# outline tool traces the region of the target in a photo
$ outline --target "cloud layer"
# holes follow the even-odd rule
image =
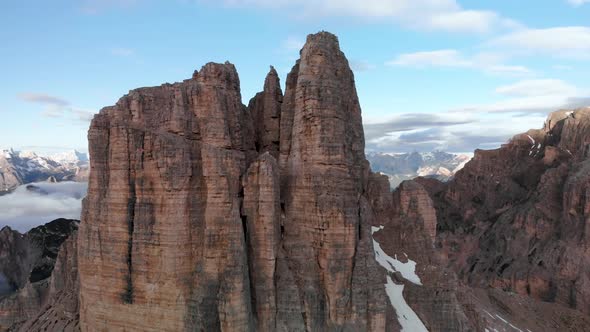
[[[492,149],[498,147],[514,135],[533,128],[540,128],[548,113],[563,108],[571,109],[590,106],[589,91],[581,89],[565,81],[557,79],[528,79],[497,87],[494,92],[498,97],[499,101],[476,105],[468,105],[455,109],[441,109],[439,113],[413,113],[399,114],[387,121],[364,124],[367,151],[400,152],[443,150],[453,152],[470,152],[476,149]]]
[[[566,58],[586,59],[590,58],[590,27],[580,26],[565,26],[563,27],[555,27],[543,29],[519,29],[509,33],[493,39],[486,43],[486,46],[513,55],[545,55]]]
[[[480,53],[473,56],[466,56],[457,50],[451,49],[443,49],[445,50],[426,51],[400,54],[394,59],[385,64],[392,66],[411,67],[423,69],[432,68],[455,68],[479,70],[491,74],[526,75],[531,74],[530,70],[523,66],[509,65],[505,64],[501,61],[503,57],[497,54],[485,53]]]
[[[42,105],[44,108],[41,114],[43,116],[51,118],[71,118],[72,120],[86,124],[93,118],[93,112],[78,108],[72,106],[70,102],[62,98],[43,93],[29,92],[18,94],[18,98],[24,101]]]
[[[520,26],[517,22],[502,17],[495,12],[484,10],[471,10],[463,8],[456,0],[366,0],[362,1],[354,0],[224,0],[224,4],[228,6],[245,7],[249,8],[256,7],[274,9],[287,9],[306,17],[342,17],[355,18],[385,22],[389,21],[415,29],[424,30],[440,30],[454,32],[483,33],[499,29]]]
[[[60,183],[37,183],[33,184],[41,189],[45,193],[41,194],[33,191],[27,190],[26,185],[21,186],[12,193],[6,195],[0,196],[0,229],[7,225],[23,233],[34,227],[41,225],[58,218],[66,218],[79,219],[80,217],[82,198],[86,195],[87,187],[87,183],[65,182]]]
[[[590,3],[590,0],[567,0],[567,2],[574,6],[580,6],[587,3]]]

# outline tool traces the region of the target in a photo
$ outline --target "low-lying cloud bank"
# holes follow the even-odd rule
[[[58,218],[80,219],[82,198],[86,195],[88,183],[66,182],[60,183],[35,183],[21,186],[11,193],[0,197],[0,229],[5,226],[9,226],[14,229],[24,233],[34,227],[41,225]],[[35,186],[36,190],[26,189],[31,185]]]

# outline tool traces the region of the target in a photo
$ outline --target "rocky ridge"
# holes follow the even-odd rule
[[[403,183],[394,194],[394,201],[401,198],[390,211],[399,216],[402,225],[415,223],[417,211],[421,215],[415,228],[431,224],[432,216],[436,218],[435,252],[431,257],[420,257],[420,253],[410,254],[420,236],[407,236],[408,230],[401,232],[410,242],[398,239],[385,244],[400,246],[417,264],[417,275],[432,278],[436,273],[421,274],[430,265],[445,270],[446,275],[455,278],[456,285],[449,288],[461,304],[468,319],[478,330],[500,328],[507,322],[521,330],[588,331],[589,313],[587,279],[588,254],[587,249],[585,200],[587,152],[590,134],[590,107],[571,111],[558,111],[549,115],[544,128],[517,135],[509,142],[496,150],[477,150],[473,159],[448,183],[422,178]],[[418,243],[418,248],[431,248],[430,244]],[[408,301],[413,302],[413,291],[409,288]],[[391,249],[399,256],[401,250]],[[444,285],[439,280],[434,285]]]
[[[588,240],[587,206],[586,193],[590,177],[588,170],[588,145],[590,141],[590,108],[584,108],[571,111],[558,111],[549,116],[543,129],[530,131],[516,136],[508,143],[496,150],[476,151],[474,159],[446,186],[429,189],[437,207],[439,242],[446,259],[462,278],[470,284],[478,286],[490,286],[576,309],[586,314],[590,313],[589,263]]]
[[[44,307],[54,303],[59,303],[63,302],[59,296],[66,294],[77,306],[77,286],[76,253],[75,249],[78,220],[58,219],[47,224],[35,228],[24,234],[12,230],[7,226],[0,230],[0,275],[5,283],[4,293],[0,295],[0,332],[6,329],[15,330],[44,311]],[[72,323],[77,313],[77,309],[71,309]],[[31,327],[23,330],[30,331],[42,330]],[[60,309],[56,314],[60,316],[65,313]]]

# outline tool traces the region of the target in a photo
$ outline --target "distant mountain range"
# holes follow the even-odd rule
[[[455,173],[459,171],[472,158],[473,154],[458,154],[439,151],[433,151],[435,152],[423,153],[414,152],[410,153],[377,153],[373,152],[367,153],[367,158],[371,165],[373,171],[382,173],[388,176],[392,188],[398,187],[401,182],[415,178],[419,176],[426,177],[435,178],[442,181],[446,181],[453,177]]]
[[[87,181],[88,177],[89,163],[88,155],[74,150],[72,151],[46,156],[42,156],[34,152],[26,151],[16,151],[12,149],[7,149],[0,152],[0,194],[12,191],[20,185],[35,182],[50,181],[54,182],[69,181],[77,181],[82,182]]]

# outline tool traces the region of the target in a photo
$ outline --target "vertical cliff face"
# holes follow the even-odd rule
[[[232,64],[208,64],[184,82],[134,90],[94,118],[89,133],[91,171],[88,194],[84,204],[82,225],[79,232],[80,316],[82,329],[177,330],[382,330],[385,325],[385,300],[383,281],[373,257],[369,218],[371,213],[366,194],[369,167],[365,159],[361,116],[352,73],[334,35],[323,33],[309,36],[298,63],[289,76],[284,101],[276,72],[272,68],[265,81],[264,90],[252,99],[248,108],[242,106],[237,73]]]
[[[449,184],[430,189],[438,215],[438,244],[447,262],[466,283],[477,287],[492,287],[572,308],[586,314],[590,313],[589,269],[590,259],[588,232],[590,228],[588,218],[590,211],[587,195],[590,184],[588,149],[590,142],[590,108],[554,112],[548,118],[543,129],[530,131],[516,136],[508,143],[496,150],[476,151],[474,158]]]
[[[266,78],[264,84],[264,89],[253,98],[250,101],[248,108],[251,114],[252,119],[255,125],[255,142],[256,148],[259,153],[269,152],[275,159],[278,159],[280,147],[280,124],[281,108],[283,101],[283,96],[278,75],[275,69],[272,67]]]
[[[281,215],[280,204],[279,169],[276,161],[269,153],[265,153],[252,163],[243,181],[244,189],[243,213],[245,236],[248,243],[247,250],[250,275],[252,303],[257,320],[257,328],[261,331],[268,331],[275,330],[277,325],[277,307],[283,306],[278,304],[276,278],[283,271],[277,271],[277,262],[280,240],[281,242],[280,219]]]
[[[208,330],[252,327],[247,258],[240,209],[241,175],[245,172],[248,160],[254,152],[250,117],[241,103],[238,77],[233,64],[209,64],[194,74],[192,79],[176,84],[135,90],[120,100],[115,106],[103,109],[93,120],[89,133],[91,172],[88,195],[85,201],[79,239],[82,330],[120,327],[142,330],[180,330],[191,329]]]
[[[370,304],[362,294],[368,292],[367,283],[362,281],[372,267],[356,263],[364,263],[371,253],[370,242],[364,241],[370,234],[361,210],[364,201],[369,167],[364,155],[364,140],[360,109],[352,73],[335,36],[327,33],[320,33],[309,37],[301,53],[301,59],[289,76],[283,113],[287,117],[281,127],[281,133],[286,132],[284,145],[286,149],[283,162],[284,182],[281,200],[284,208],[284,237],[283,244],[298,287],[301,291],[301,305],[307,314],[304,318],[307,330],[318,330],[326,325],[355,328],[350,322],[369,324],[376,318],[366,310]],[[366,288],[365,292],[354,293],[355,287]],[[356,269],[366,269],[359,273]]]

